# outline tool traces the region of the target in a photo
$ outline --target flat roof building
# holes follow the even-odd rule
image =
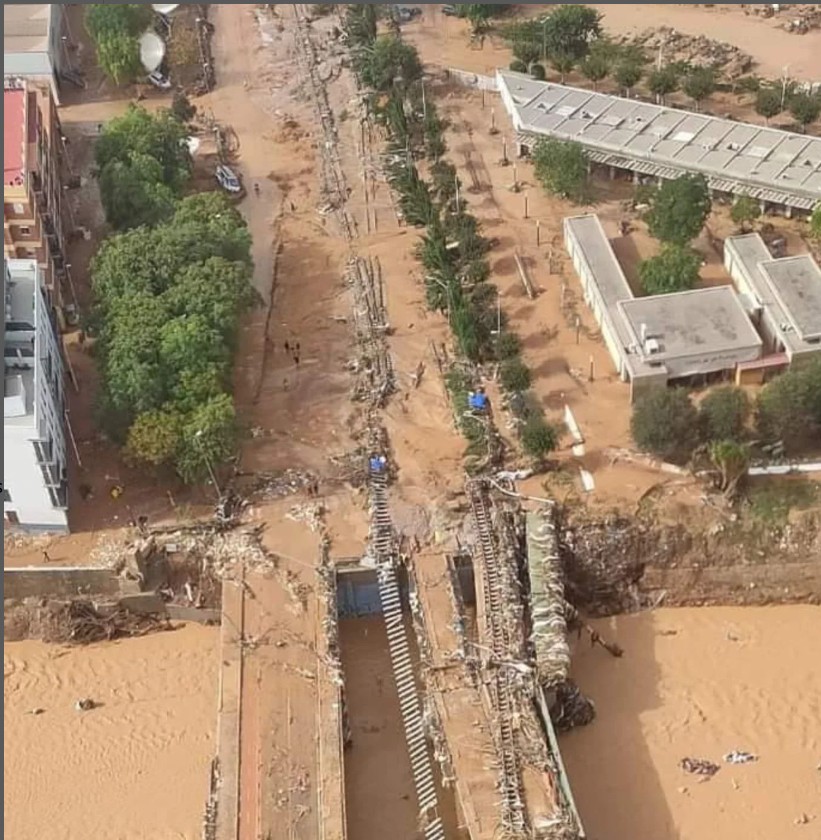
[[[529,149],[541,135],[582,143],[593,163],[633,172],[635,177],[648,176],[670,180],[686,173],[704,174],[712,190],[729,195],[748,195],[762,202],[809,212],[821,199],[821,138],[753,125],[539,80],[501,69],[497,73],[497,86],[517,133],[520,147]]]
[[[763,342],[753,325],[738,294],[731,286],[716,287],[673,294],[637,298],[633,295],[598,217],[591,214],[564,219],[565,243],[581,281],[585,297],[601,329],[603,338],[621,378],[630,383],[632,399],[649,388],[667,385],[670,381],[735,371],[739,365],[755,362],[761,357]]]
[[[3,29],[4,45],[4,77],[14,77],[27,79],[49,87],[56,102],[60,103],[59,88],[61,74],[69,68],[63,36],[65,24],[63,4],[45,4],[3,3],[4,19]]]
[[[7,523],[29,530],[64,531],[68,530],[67,509],[67,469],[65,399],[62,358],[57,327],[46,297],[40,269],[34,260],[9,260],[4,263],[3,287],[5,308],[3,341],[4,349],[4,473],[3,487],[4,517]]]
[[[810,254],[774,259],[763,240],[756,232],[748,235],[729,237],[724,244],[724,265],[742,296],[747,312],[764,338],[766,355],[783,356],[783,364],[798,364],[821,353],[821,270]]]

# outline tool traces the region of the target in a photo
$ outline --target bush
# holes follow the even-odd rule
[[[518,59],[515,59],[510,62],[509,67],[511,71],[522,73],[527,73],[528,69],[527,65],[525,62]]]
[[[638,398],[634,406],[631,422],[631,431],[638,448],[665,460],[686,461],[699,442],[698,423],[698,413],[684,389],[659,387]]]
[[[519,355],[521,348],[521,342],[516,334],[509,332],[502,332],[496,337],[495,344],[495,355],[498,360],[503,361],[513,358]]]
[[[514,357],[503,362],[500,369],[500,379],[502,387],[507,393],[520,393],[526,390],[530,387],[532,379],[530,371],[526,365],[518,358]]]
[[[545,69],[543,65],[539,63],[534,63],[530,68],[530,72],[532,77],[537,80],[541,81],[545,81],[547,76]]]
[[[750,415],[750,406],[747,394],[741,389],[730,385],[712,390],[699,405],[699,417],[704,436],[709,441],[738,441],[744,436],[745,427]]]
[[[524,452],[537,461],[541,461],[557,448],[559,439],[558,431],[555,427],[547,423],[541,415],[531,415],[527,420],[521,430],[521,441]]]

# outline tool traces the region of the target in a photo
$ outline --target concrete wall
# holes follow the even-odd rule
[[[5,568],[3,575],[4,599],[21,600],[28,598],[69,598],[79,595],[116,596],[121,594],[123,581],[110,569],[98,568],[65,567],[55,568],[24,567],[22,568]]]

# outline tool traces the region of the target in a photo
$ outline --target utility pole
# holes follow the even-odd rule
[[[218,501],[222,498],[222,493],[209,457],[201,441],[203,434],[203,430],[198,430],[194,436],[197,441],[204,459],[210,478],[217,494]]]

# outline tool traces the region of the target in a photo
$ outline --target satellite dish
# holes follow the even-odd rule
[[[146,71],[150,73],[158,69],[162,62],[165,55],[166,49],[164,41],[152,31],[148,30],[139,38],[140,50],[140,59]]]
[[[201,144],[201,140],[199,138],[191,136],[186,139],[186,144],[189,152],[192,157],[196,154],[199,149]]]
[[[153,10],[158,13],[166,16],[171,14],[180,4],[152,4]]]

